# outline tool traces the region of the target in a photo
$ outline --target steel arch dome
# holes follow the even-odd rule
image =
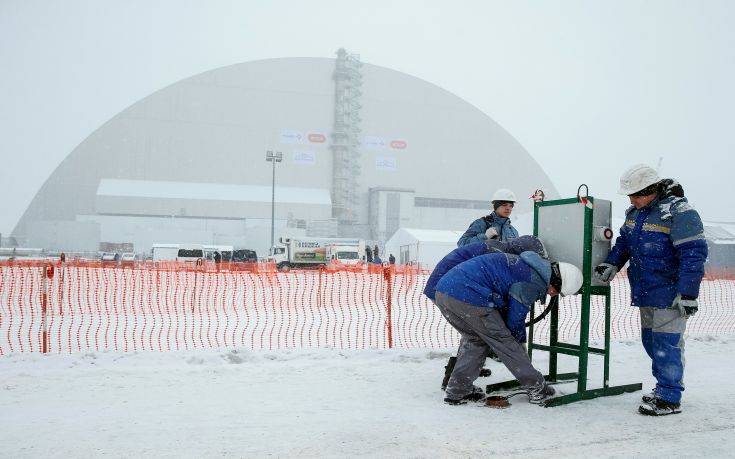
[[[263,160],[266,149],[282,151],[285,159],[278,169],[279,183],[295,187],[330,188],[332,176],[331,136],[335,114],[334,58],[281,58],[241,63],[208,71],[185,79],[145,97],[113,117],[77,146],[45,181],[12,233],[23,238],[31,227],[42,221],[74,221],[77,215],[95,213],[95,193],[102,179],[117,179],[238,184],[271,186],[270,164]],[[374,187],[413,189],[418,197],[457,200],[489,201],[495,189],[508,188],[518,194],[517,212],[531,211],[532,200],[523,198],[541,187],[549,199],[559,196],[549,178],[525,149],[495,121],[466,101],[433,84],[407,74],[371,64],[362,64],[361,129],[359,168],[355,177],[361,208],[357,209],[358,221],[367,219],[367,192]]]

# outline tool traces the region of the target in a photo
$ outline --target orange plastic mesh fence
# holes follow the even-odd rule
[[[422,292],[430,272],[406,266],[331,267],[324,269],[277,272],[272,264],[223,264],[219,268],[173,263],[137,263],[126,265],[91,262],[56,263],[15,261],[0,263],[0,354],[32,352],[137,351],[163,351],[214,348],[283,349],[329,347],[344,349],[426,348],[455,348],[459,342],[459,336]],[[721,335],[735,333],[735,280],[709,278],[703,281],[700,297],[700,312],[689,321],[687,334]],[[629,286],[624,275],[618,275],[611,285],[611,338],[616,339],[636,338],[640,335],[638,309],[629,306]],[[578,339],[580,323],[579,308],[580,296],[563,298],[560,302],[559,336],[565,343]],[[604,335],[604,297],[593,297],[591,307],[590,340],[601,340]],[[548,318],[536,324],[534,339],[538,342],[547,342],[549,323]]]

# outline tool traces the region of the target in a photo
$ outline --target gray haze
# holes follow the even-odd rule
[[[333,57],[338,47],[360,55],[362,61],[410,74],[438,85],[473,104],[507,129],[543,167],[563,197],[575,195],[579,183],[587,183],[592,196],[613,200],[613,215],[620,217],[628,200],[615,194],[620,172],[635,162],[662,163],[661,174],[678,178],[705,221],[735,222],[735,208],[720,203],[734,166],[735,137],[728,131],[735,111],[735,65],[729,43],[735,42],[735,4],[727,1],[621,1],[608,3],[581,1],[367,1],[148,1],[72,0],[61,2],[0,0],[0,203],[0,233],[7,237],[37,191],[65,156],[97,128],[125,108],[157,90],[198,73],[236,63],[280,57]],[[488,198],[494,190],[492,175],[503,172],[503,163],[488,168]],[[534,190],[515,190],[521,198]]]

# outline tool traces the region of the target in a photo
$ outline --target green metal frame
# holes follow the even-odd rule
[[[547,399],[543,405],[547,407],[562,405],[577,401],[641,390],[643,385],[639,383],[609,387],[610,339],[610,321],[611,299],[609,286],[591,286],[592,265],[593,208],[584,206],[583,277],[579,344],[561,342],[558,335],[559,315],[558,308],[553,308],[550,315],[550,329],[549,346],[533,343],[534,324],[532,319],[528,332],[528,352],[531,359],[535,349],[549,352],[549,369],[545,379],[550,382],[577,381],[577,392]],[[605,324],[604,349],[589,347],[589,329],[591,296],[605,296]],[[604,359],[603,384],[601,388],[587,389],[587,379],[589,354],[602,355]],[[558,354],[578,356],[578,369],[576,373],[558,373]],[[578,198],[571,198],[536,203],[534,209],[534,235],[538,235],[538,209],[542,207],[574,204],[580,202]],[[510,389],[520,386],[517,379],[488,385],[487,392]],[[594,197],[586,197],[593,206]],[[535,314],[532,308],[531,320]]]

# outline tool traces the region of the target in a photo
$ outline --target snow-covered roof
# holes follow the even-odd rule
[[[152,198],[207,200],[257,202],[271,202],[272,190],[271,186],[206,183],[167,181],[111,179],[101,179],[96,194],[100,196]],[[328,189],[275,186],[275,203],[292,203],[317,204],[331,206],[331,198]]]
[[[732,225],[724,224],[709,224],[705,222],[704,225],[705,238],[712,243],[723,245],[735,245],[735,236],[733,233],[735,229]]]
[[[708,239],[716,241],[722,240],[727,241],[735,241],[735,236],[724,228],[716,226],[709,226],[705,225],[704,227],[705,235]]]

